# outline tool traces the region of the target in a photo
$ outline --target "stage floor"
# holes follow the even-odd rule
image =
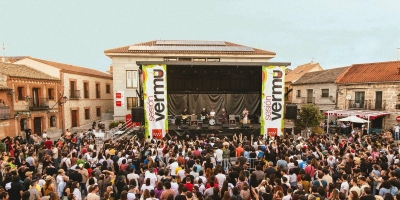
[[[235,133],[237,134],[241,133],[245,136],[255,135],[256,136],[260,135],[261,129],[260,131],[261,125],[259,124],[246,124],[249,126],[243,126],[242,124],[230,125],[226,127],[222,127],[222,125],[208,125],[208,127],[203,127],[200,123],[200,126],[190,126],[190,125],[182,127],[182,125],[178,127],[178,126],[173,124],[169,124],[168,126],[168,130],[169,134],[173,135],[177,135],[182,137],[188,135],[191,137],[199,136],[203,137],[208,135],[209,134],[214,134],[217,136],[223,136],[232,137]]]

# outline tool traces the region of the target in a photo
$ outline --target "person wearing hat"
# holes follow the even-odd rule
[[[30,198],[28,199],[32,199],[39,200],[41,196],[41,192],[40,194],[39,192],[36,188],[37,184],[39,179],[38,178],[34,178],[31,182],[30,184],[30,188],[27,190],[30,194]]]
[[[32,179],[32,174],[34,174],[30,171],[26,172],[25,172],[24,187],[24,191],[28,190],[29,186],[31,185]]]
[[[85,196],[89,194],[87,194],[86,183],[87,181],[89,176],[88,171],[87,169],[83,167],[83,164],[80,164],[78,165],[80,169],[77,171],[82,175],[82,179],[80,186],[81,186],[82,196],[85,193],[84,197]]]

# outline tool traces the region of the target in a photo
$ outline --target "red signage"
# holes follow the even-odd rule
[[[152,129],[152,137],[158,139],[162,139],[163,135],[162,137],[162,129]]]
[[[400,116],[397,116],[396,118],[397,122],[400,122]]]
[[[118,101],[117,99],[116,104],[116,106],[121,107],[122,105],[122,101]]]
[[[267,132],[268,136],[275,137],[276,137],[278,132],[278,128],[267,128]]]

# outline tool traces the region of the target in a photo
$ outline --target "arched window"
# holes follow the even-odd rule
[[[56,127],[56,116],[51,116],[50,119],[50,127]]]

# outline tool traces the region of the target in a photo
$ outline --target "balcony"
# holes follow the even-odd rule
[[[49,109],[49,102],[48,98],[30,98],[28,99],[29,105],[29,110],[45,110]]]
[[[2,120],[6,119],[10,119],[10,106],[0,106],[0,119]]]
[[[76,99],[74,100],[79,99],[81,98],[80,91],[81,90],[72,90],[70,91],[70,95],[69,99],[71,100]]]
[[[359,109],[376,110],[385,110],[386,108],[386,100],[382,100],[378,101],[374,99],[370,99],[368,100],[349,100],[348,103],[348,108],[351,109]]]
[[[301,97],[301,103],[304,104],[315,104],[315,97]]]

